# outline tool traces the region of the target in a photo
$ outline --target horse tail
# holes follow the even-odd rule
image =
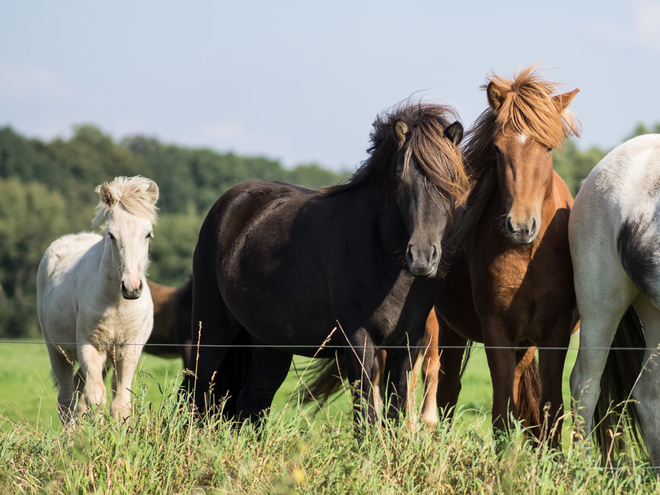
[[[315,402],[320,408],[329,401],[330,397],[341,389],[343,382],[346,377],[345,360],[343,354],[332,358],[316,358],[307,369],[306,374],[311,374],[311,381],[303,385],[304,389],[299,389],[299,395],[304,403]]]
[[[592,438],[595,444],[600,448],[604,462],[608,461],[611,453],[619,453],[624,446],[624,432],[629,432],[632,438],[643,447],[641,425],[635,404],[630,400],[633,388],[642,368],[646,341],[640,319],[631,305],[624,315],[617,328],[600,382],[600,393],[594,413],[593,422],[595,426]],[[617,439],[612,446],[613,437]]]
[[[516,368],[516,373],[514,385],[514,399],[518,412],[518,416],[524,423],[524,427],[537,427],[540,423],[540,403],[541,391],[538,368],[535,356],[536,347],[531,347]]]
[[[461,380],[467,367],[471,354],[472,350],[474,346],[474,341],[468,340],[465,347],[460,371],[459,376]]]

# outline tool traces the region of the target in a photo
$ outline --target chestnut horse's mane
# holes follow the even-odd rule
[[[456,212],[455,226],[449,243],[454,250],[464,250],[498,184],[495,152],[493,146],[493,139],[496,133],[503,131],[521,134],[549,148],[561,149],[566,139],[572,135],[580,136],[580,122],[567,107],[562,110],[557,104],[561,104],[561,97],[553,99],[553,94],[557,93],[558,85],[540,77],[538,67],[535,63],[515,74],[513,81],[491,72],[481,89],[486,90],[491,82],[505,91],[506,97],[496,112],[490,106],[478,118],[467,134],[466,143],[463,148],[464,158],[469,175],[474,184],[465,206]]]
[[[391,158],[399,156],[399,143],[395,134],[395,123],[400,121],[406,124],[410,132],[405,144],[403,175],[408,172],[413,157],[431,186],[436,188],[451,209],[461,204],[467,199],[470,184],[464,166],[460,150],[445,136],[444,131],[456,117],[455,113],[449,106],[406,100],[376,117],[370,137],[371,145],[368,151],[370,155],[347,182],[334,186],[322,188],[321,193],[325,195],[333,195],[346,190],[352,189],[372,179],[382,180],[387,188],[395,185],[396,161]]]

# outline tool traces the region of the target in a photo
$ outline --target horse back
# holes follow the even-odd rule
[[[102,239],[99,235],[91,233],[65,235],[52,243],[45,252],[40,262],[37,274],[37,313],[42,332],[46,340],[59,339],[70,342],[75,341],[75,312],[77,288],[77,273],[80,269],[80,261],[88,251]]]
[[[657,247],[660,243],[660,226],[657,221],[660,210],[660,135],[644,135],[630,140],[611,151],[593,170],[585,181],[576,199],[575,210],[570,222],[570,243],[580,283],[590,287],[597,294],[604,290],[590,280],[607,270],[609,279],[628,277],[632,283],[648,297],[660,303],[660,272],[656,267],[660,266],[660,258]]]

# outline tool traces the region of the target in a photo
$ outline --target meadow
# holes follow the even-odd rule
[[[643,455],[631,444],[623,454],[616,469],[602,469],[597,458],[587,455],[585,443],[572,441],[570,417],[565,423],[562,453],[532,446],[520,428],[496,444],[491,430],[489,412],[493,394],[483,348],[476,348],[465,375],[456,420],[452,425],[441,424],[432,432],[419,423],[373,428],[358,436],[353,432],[348,394],[343,392],[328,406],[318,409],[315,405],[299,406],[295,392],[307,360],[296,359],[288,378],[277,395],[269,417],[260,430],[251,425],[238,429],[222,421],[201,426],[180,410],[175,393],[181,379],[181,362],[144,355],[133,383],[133,420],[123,425],[107,418],[83,421],[76,430],[64,433],[56,413],[56,391],[53,387],[46,349],[38,340],[25,343],[1,341],[0,350],[0,486],[7,493],[409,493],[608,493],[613,492],[658,493],[658,484]],[[565,368],[564,395],[568,399],[568,377],[577,353],[571,349]]]

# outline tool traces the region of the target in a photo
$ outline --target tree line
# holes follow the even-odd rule
[[[94,191],[95,186],[121,175],[128,176],[141,175],[155,180],[160,189],[160,215],[151,249],[150,279],[168,285],[181,285],[191,273],[192,255],[201,223],[208,210],[220,195],[236,183],[255,178],[293,182],[314,189],[342,181],[349,173],[334,173],[316,164],[304,164],[291,169],[285,169],[279,161],[263,157],[249,157],[202,148],[191,148],[164,143],[152,137],[136,135],[117,141],[93,125],[76,126],[70,140],[56,139],[49,142],[24,137],[9,127],[0,128],[0,337],[31,337],[40,335],[36,318],[36,272],[40,258],[50,243],[61,235],[88,230],[99,197]],[[555,152],[555,168],[575,196],[582,181],[607,151],[594,147],[582,152],[571,139],[561,153]],[[660,131],[660,122],[651,129],[640,123],[629,136]]]

